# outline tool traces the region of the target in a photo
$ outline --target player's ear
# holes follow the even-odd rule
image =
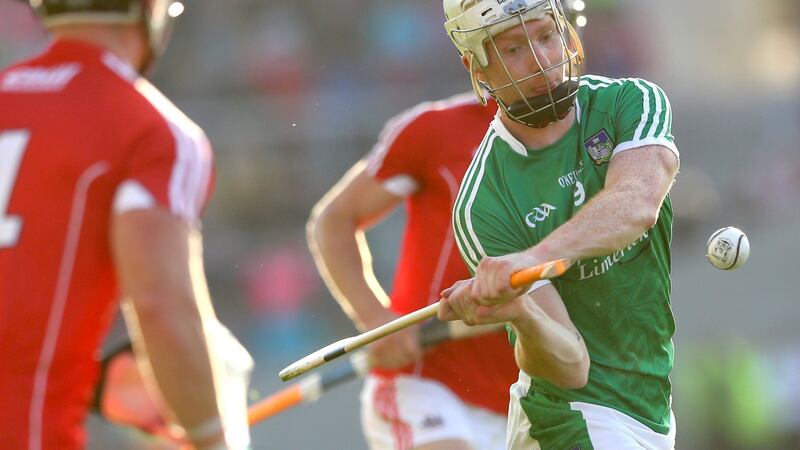
[[[476,61],[474,56],[471,52],[467,51],[462,56],[461,60],[463,65],[468,72],[470,72],[471,77],[473,77],[480,81],[485,82],[485,77],[482,70],[480,66]]]
[[[471,85],[476,96],[479,101],[483,106],[487,106],[487,101],[485,97],[483,88],[481,87],[481,83],[485,81],[485,77],[481,67],[476,64],[475,58],[473,52],[465,52],[462,56],[462,63],[470,74]]]

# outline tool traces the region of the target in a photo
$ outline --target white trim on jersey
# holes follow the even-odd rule
[[[595,75],[590,75],[582,75],[579,85],[582,87],[585,86],[592,90],[596,90],[614,84],[621,84],[628,79],[615,79],[607,77]],[[590,81],[596,82],[600,84],[591,84]]]
[[[635,132],[632,140],[637,141],[641,140],[645,125],[648,121],[648,118],[650,114],[650,108],[649,93],[647,89],[645,89],[639,81],[634,79],[633,82],[642,93],[643,95],[643,110],[638,127]],[[651,132],[647,135],[650,136],[655,127],[656,122],[657,124],[660,105],[660,101],[657,101],[656,110],[653,115],[654,121],[654,125],[650,127]],[[659,95],[655,95],[656,99],[658,99]]]
[[[156,88],[133,69],[129,64],[110,53],[105,53],[102,59],[107,67],[134,87],[154,108],[162,116],[175,140],[175,160],[169,182],[168,191],[169,210],[190,224],[197,222],[209,188],[209,181],[211,174],[211,145],[201,128],[190,119]]]
[[[511,148],[515,152],[523,156],[529,156],[525,145],[512,135],[500,118],[501,113],[498,109],[498,113],[489,126],[493,127],[502,140],[506,142]]]
[[[651,137],[658,125],[658,119],[655,119],[654,125],[651,127],[651,131],[646,138],[634,138],[634,140],[622,143],[616,146],[612,153],[612,157],[618,153],[623,151],[648,145],[660,145],[669,148],[680,161],[680,154],[674,143],[664,137],[665,132],[659,133],[658,137]],[[492,122],[491,126],[494,127],[500,137],[517,153],[527,157],[527,151],[524,145],[513,136],[507,129],[500,119],[497,116]],[[640,123],[639,128],[644,128],[645,119]],[[645,116],[649,108],[645,104]],[[659,100],[657,103],[660,109],[660,98],[656,96]],[[590,84],[586,86],[592,87]]]
[[[680,154],[674,143],[664,138],[648,138],[637,141],[630,141],[624,142],[616,146],[612,153],[612,157],[623,151],[653,145],[663,146],[667,148],[675,155],[680,163]]]
[[[477,195],[485,170],[485,163],[494,146],[494,140],[500,136],[495,134],[485,145],[479,160],[476,178],[472,190],[468,195],[464,209],[464,218],[467,230],[475,248],[482,258],[487,256],[474,230],[472,219],[471,209]],[[470,264],[474,273],[475,269],[476,271],[479,259],[474,257],[474,265]],[[467,246],[473,256],[472,250],[472,246]]]
[[[83,223],[85,208],[89,190],[93,182],[102,175],[110,170],[109,162],[102,161],[94,164],[83,172],[76,183],[64,247],[61,257],[55,291],[47,321],[47,326],[34,377],[29,414],[29,450],[41,450],[42,446],[44,411],[50,369],[53,361],[65,310]]]
[[[415,193],[418,189],[419,185],[415,179],[408,175],[402,174],[386,179],[382,184],[383,188],[396,196],[403,197],[409,196]]]
[[[680,163],[680,155],[678,150],[674,143],[666,138],[667,131],[670,129],[671,124],[665,124],[660,133],[656,137],[656,130],[660,122],[661,114],[665,115],[664,121],[671,121],[671,107],[668,98],[664,94],[665,104],[665,108],[662,108],[661,97],[658,92],[659,88],[651,83],[638,79],[630,79],[643,94],[643,113],[636,131],[632,140],[621,143],[616,146],[612,153],[612,157],[619,153],[631,149],[651,145],[660,145],[666,147],[671,150]],[[643,130],[647,120],[652,114],[653,122],[646,136],[642,137]],[[649,95],[651,89],[653,93],[655,102],[654,113],[649,113]],[[642,82],[648,84],[649,89],[644,86]]]
[[[657,85],[639,78],[631,78],[615,79],[594,75],[584,75],[579,85],[587,87],[592,90],[597,90],[615,84],[622,84],[627,81],[633,83],[643,94],[643,110],[639,124],[631,140],[618,144],[612,152],[612,157],[622,151],[649,145],[659,145],[669,148],[680,162],[680,154],[674,143],[665,137],[671,126],[672,117],[671,110],[671,105],[668,98]],[[654,122],[650,125],[647,135],[643,136],[644,128],[651,116]],[[650,92],[654,94],[654,111],[650,112]],[[661,123],[661,115],[664,115],[665,124],[656,136],[656,131]],[[662,104],[662,94],[664,103]]]
[[[513,151],[523,156],[528,156],[528,152],[527,148],[524,144],[511,134],[501,119],[502,112],[498,110],[497,114],[491,123],[491,125],[505,142],[510,146]],[[576,111],[576,120],[579,124],[581,111],[579,102],[575,99],[574,104]]]
[[[476,270],[479,260],[472,245],[468,242],[461,219],[460,207],[468,193],[468,185],[472,180],[477,166],[481,164],[480,162],[483,155],[491,149],[493,141],[497,134],[490,125],[489,129],[484,137],[463,178],[461,184],[452,213],[452,217],[453,225],[458,233],[458,248],[463,260],[473,272]]]
[[[156,203],[153,195],[140,183],[134,180],[126,180],[118,186],[112,204],[113,211],[116,215],[127,211],[139,209],[148,209],[154,207]]]
[[[385,158],[398,136],[404,131],[407,126],[419,117],[426,112],[444,110],[470,104],[477,104],[478,102],[473,92],[461,93],[442,100],[424,102],[404,111],[396,116],[388,120],[380,134],[378,140],[369,153],[368,158],[368,165],[366,171],[370,176],[374,176],[382,166]]]
[[[152,104],[165,120],[175,140],[176,158],[170,179],[168,192],[170,210],[189,223],[193,223],[198,220],[201,209],[209,188],[209,181],[211,174],[211,145],[202,130],[151,84],[141,77],[135,84],[136,89]]]
[[[133,83],[136,79],[140,77],[139,73],[128,63],[114,54],[107,51],[102,57],[102,61],[105,65],[119,76],[130,83]]]

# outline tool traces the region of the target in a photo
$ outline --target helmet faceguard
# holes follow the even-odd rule
[[[31,5],[46,28],[62,25],[81,24],[143,24],[146,32],[151,54],[140,70],[144,72],[151,63],[163,54],[169,40],[174,19],[183,11],[182,5],[172,6],[181,2],[174,0],[85,0],[81,1],[67,0],[30,0]]]
[[[480,101],[485,104],[482,87],[491,94],[510,119],[531,127],[540,128],[565,117],[572,108],[579,84],[579,65],[583,58],[583,50],[577,34],[566,18],[560,0],[509,0],[502,2],[495,0],[444,0],[446,18],[445,29],[461,55],[469,59],[470,73],[473,88]],[[496,36],[517,26],[522,26],[528,43],[528,48],[539,70],[515,79],[494,42]],[[561,47],[561,60],[543,67],[535,50],[535,46],[525,25],[526,21],[548,19],[554,21]],[[488,68],[490,53],[501,66],[507,78],[506,82],[492,84],[476,79],[476,71]],[[525,96],[520,85],[536,78],[555,81],[546,83],[546,92],[536,96]],[[511,92],[503,97],[515,99],[505,102],[498,93]]]

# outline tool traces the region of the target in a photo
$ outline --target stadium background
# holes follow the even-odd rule
[[[795,284],[800,221],[800,4],[795,0],[672,0],[587,0],[587,24],[582,33],[587,55],[586,72],[609,76],[640,76],[660,84],[669,95],[674,113],[673,129],[683,164],[673,191],[676,220],[673,253],[673,306],[677,321],[674,406],[678,419],[678,449],[740,449],[799,448],[800,430],[800,295]],[[468,79],[441,25],[443,19],[439,2],[430,0],[192,0],[177,25],[172,46],[159,65],[153,81],[207,131],[216,148],[218,186],[204,223],[208,276],[219,314],[251,351],[257,363],[252,382],[254,398],[281,388],[276,371],[314,349],[355,332],[317,277],[304,242],[304,223],[314,202],[357,160],[371,148],[385,120],[420,101],[445,97],[469,89]],[[326,394],[319,402],[290,411],[253,428],[254,448],[364,450],[357,414],[358,382]],[[25,7],[16,1],[0,0],[0,66],[31,54],[47,41]],[[750,262],[736,273],[713,270],[704,257],[706,238],[717,228],[735,224],[749,233],[752,247]],[[378,276],[389,288],[402,221],[402,211],[369,235]],[[92,419],[90,449],[157,448],[151,443]],[[109,340],[121,339],[117,328]]]

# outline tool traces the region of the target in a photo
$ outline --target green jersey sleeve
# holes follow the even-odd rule
[[[614,117],[619,143],[613,151],[614,155],[625,150],[650,145],[661,145],[667,147],[679,158],[679,153],[675,145],[671,129],[672,123],[672,113],[670,103],[665,93],[657,84],[641,79],[634,78],[623,80],[618,92]]]

